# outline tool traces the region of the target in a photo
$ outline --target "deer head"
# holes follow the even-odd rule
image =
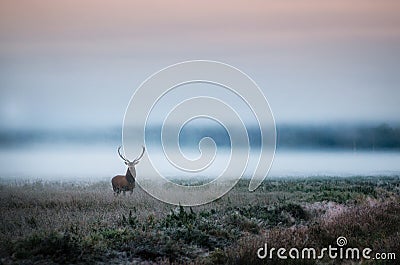
[[[139,163],[141,158],[143,157],[145,151],[145,147],[143,145],[142,148],[142,152],[137,158],[132,161],[130,161],[125,157],[121,154],[120,150],[122,147],[123,146],[119,146],[118,151],[118,153],[120,157],[128,167],[133,167]]]

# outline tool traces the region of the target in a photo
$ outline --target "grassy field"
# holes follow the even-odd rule
[[[336,244],[337,237],[344,236],[349,240],[347,246],[372,248],[374,252],[391,252],[396,254],[396,260],[400,260],[400,177],[383,177],[363,177],[341,178],[330,177],[291,179],[267,179],[257,191],[251,193],[247,191],[248,181],[242,181],[224,197],[210,204],[192,208],[167,205],[154,199],[137,186],[132,195],[114,197],[109,182],[89,183],[26,182],[1,182],[0,187],[0,264],[50,264],[54,263],[101,264],[256,264],[271,264],[271,260],[257,259],[257,249],[263,247],[265,243],[276,248],[307,247],[321,248]],[[274,259],[273,264],[354,264],[348,260],[280,260]],[[366,264],[376,264],[376,261],[360,261]]]

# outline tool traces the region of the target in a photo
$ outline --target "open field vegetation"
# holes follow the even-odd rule
[[[251,193],[247,191],[248,181],[243,180],[225,196],[212,203],[192,208],[168,205],[153,198],[138,187],[130,195],[115,197],[108,182],[89,183],[33,182],[0,182],[0,264],[54,264],[58,263],[97,264],[129,263],[138,264],[264,264],[269,261],[257,259],[256,251],[266,243],[276,248],[305,247],[321,248],[336,244],[336,237],[345,236],[348,241],[348,246],[372,248],[374,252],[394,252],[400,260],[400,177],[396,176],[339,178],[335,177],[267,179],[258,190]],[[283,264],[353,264],[347,260],[286,260]],[[279,264],[283,261],[274,260],[273,264]],[[367,260],[360,263],[373,264]]]

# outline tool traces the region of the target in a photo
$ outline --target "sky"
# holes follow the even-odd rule
[[[197,59],[215,60],[233,65],[248,74],[260,87],[266,95],[277,123],[381,122],[399,122],[400,72],[400,2],[396,0],[368,1],[364,0],[329,1],[308,0],[290,1],[160,1],[106,1],[0,0],[0,128],[62,128],[120,126],[129,100],[135,90],[147,77],[166,66],[183,61]]]

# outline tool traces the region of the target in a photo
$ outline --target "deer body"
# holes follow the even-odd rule
[[[141,155],[137,158],[131,162],[123,156],[121,155],[120,151],[121,145],[118,149],[118,153],[120,157],[124,160],[124,162],[128,167],[128,168],[125,175],[118,175],[112,178],[111,182],[113,187],[114,195],[117,195],[122,192],[125,194],[126,191],[130,191],[131,195],[135,186],[135,182],[136,174],[135,165],[137,165],[142,157],[144,153],[145,149],[144,146]]]
[[[127,175],[118,175],[112,178],[112,184],[113,190],[115,194],[119,194],[121,192],[125,193],[126,191],[130,191],[132,194],[134,187],[135,189],[135,182],[136,172],[134,168],[133,169],[134,173],[132,176],[132,174],[129,168],[128,167],[126,174]]]

